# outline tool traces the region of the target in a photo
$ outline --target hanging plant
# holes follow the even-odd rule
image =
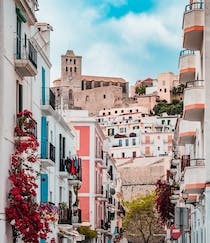
[[[156,198],[155,202],[156,204],[156,208],[158,212],[162,223],[164,224],[168,222],[168,221],[174,213],[174,206],[170,201],[171,192],[171,188],[169,184],[168,183],[164,181],[158,180],[156,184],[156,190],[155,188]]]
[[[9,205],[6,209],[6,214],[7,220],[12,226],[14,239],[21,238],[23,242],[32,243],[39,243],[40,238],[44,240],[47,240],[47,235],[50,231],[50,222],[55,220],[54,219],[45,217],[46,213],[46,207],[39,206],[36,202],[35,198],[36,196],[36,188],[38,188],[36,181],[39,173],[33,169],[33,164],[37,162],[37,151],[39,144],[34,136],[31,132],[35,127],[35,121],[31,118],[32,112],[25,110],[17,115],[17,123],[18,125],[15,129],[15,152],[12,156],[11,161],[11,168],[9,172],[9,179],[11,183],[11,188],[8,195]],[[21,137],[24,136],[24,139]]]

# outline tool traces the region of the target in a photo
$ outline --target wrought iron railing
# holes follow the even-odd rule
[[[180,52],[180,56],[193,55],[196,53],[192,50],[181,50]]]
[[[196,2],[186,5],[185,10],[185,12],[188,12],[192,10],[204,9],[204,2]]]

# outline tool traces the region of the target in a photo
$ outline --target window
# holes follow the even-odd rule
[[[130,110],[130,113],[132,113],[132,110]]]
[[[76,64],[76,59],[74,59],[74,64]]]
[[[122,156],[122,158],[125,158],[125,153],[123,151]]]
[[[169,120],[168,120],[167,123],[169,126],[171,121]]]
[[[66,59],[66,64],[68,61],[68,59]]]
[[[133,151],[133,158],[136,158],[136,151]]]
[[[105,94],[103,95],[104,99],[106,99],[106,95]]]
[[[63,153],[62,151],[63,155],[63,158],[65,158],[65,149],[66,139],[67,138],[63,137]]]
[[[71,64],[72,60],[72,59],[69,60]]]
[[[68,72],[68,67],[66,65],[66,72]]]
[[[121,127],[120,129],[120,133],[123,133],[124,132],[124,128]]]
[[[22,111],[23,111],[23,86],[21,84],[17,83],[17,102],[16,100],[17,104],[17,109],[18,113]]]
[[[108,115],[111,115],[111,112],[108,112]]]
[[[160,151],[160,147],[158,147],[158,151]]]
[[[63,202],[62,197],[62,187],[59,187],[59,202]]]
[[[24,46],[26,49],[27,45],[27,36],[28,35],[24,34]]]
[[[162,120],[161,123],[163,126],[165,124],[165,120]]]
[[[129,146],[129,141],[130,140],[126,139],[126,146]]]
[[[167,91],[166,87],[164,90],[165,94]]]
[[[117,110],[115,110],[115,114],[117,114]]]
[[[132,145],[134,145],[135,147],[136,143],[136,139],[132,139]]]
[[[125,110],[121,110],[121,113],[125,112],[123,111]]]
[[[70,67],[70,72],[72,72],[72,67]]]
[[[63,135],[59,134],[59,158],[62,159],[63,157],[63,153],[62,155],[63,151],[63,147],[62,140],[63,142],[62,137],[62,136]],[[62,170],[61,169],[61,171],[62,171]]]
[[[112,135],[114,135],[114,128],[112,128]]]
[[[19,17],[17,15],[17,24],[16,29],[17,35],[16,39],[17,37],[16,48],[16,57],[17,59],[21,59],[21,21]]]
[[[122,147],[122,140],[120,138],[119,142],[119,146]]]
[[[74,72],[77,72],[77,68],[75,66],[74,68]]]
[[[103,112],[103,116],[105,116],[105,112]]]

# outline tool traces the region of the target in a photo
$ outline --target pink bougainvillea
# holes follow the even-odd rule
[[[11,168],[9,172],[9,179],[11,183],[11,188],[8,196],[9,204],[6,210],[7,221],[12,225],[13,233],[14,238],[20,237],[24,242],[31,243],[39,243],[39,238],[46,240],[49,232],[51,232],[50,227],[50,222],[55,220],[53,216],[49,217],[46,216],[46,208],[41,207],[35,200],[37,187],[36,180],[39,174],[33,169],[33,164],[37,162],[37,151],[39,144],[34,135],[28,132],[35,127],[34,121],[31,116],[33,114],[29,111],[25,110],[17,115],[18,125],[15,129],[15,152],[12,156],[11,161]]]

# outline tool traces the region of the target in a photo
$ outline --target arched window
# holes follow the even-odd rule
[[[74,68],[74,72],[77,72],[77,68],[75,66]]]
[[[70,67],[70,72],[72,72],[72,67]]]

